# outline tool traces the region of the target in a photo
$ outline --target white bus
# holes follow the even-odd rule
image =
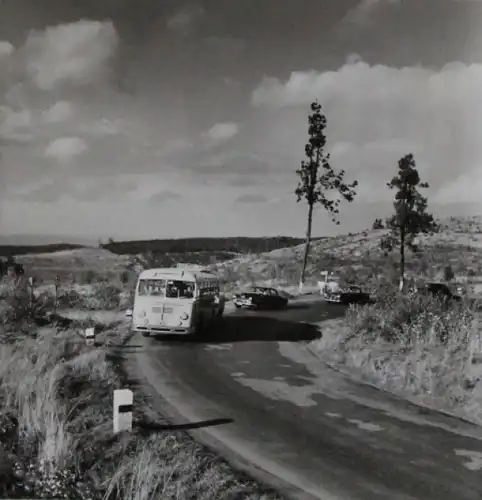
[[[205,271],[177,268],[156,268],[143,271],[138,278],[132,315],[133,329],[145,336],[160,334],[199,334],[206,330],[212,321],[223,316],[225,301],[220,289],[220,281],[218,277]]]

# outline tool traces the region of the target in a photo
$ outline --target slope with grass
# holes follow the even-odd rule
[[[83,311],[71,312],[69,320],[57,315],[33,317],[25,312],[13,322],[4,321],[13,316],[5,314],[9,308],[18,308],[18,302],[7,302],[0,323],[0,456],[0,498],[68,498],[72,500],[99,499],[107,500],[190,499],[239,498],[277,500],[280,496],[230,468],[227,463],[190,439],[182,430],[170,425],[152,409],[149,400],[122,368],[120,353],[132,332],[121,314],[103,310],[91,315]],[[134,425],[132,433],[112,435],[112,390],[128,387],[135,390]],[[85,328],[91,326],[96,329],[96,346],[87,346],[82,335]]]
[[[380,247],[380,242],[389,232],[384,229],[368,230],[355,234],[336,236],[312,242],[307,271],[307,284],[316,284],[323,270],[334,271],[345,280],[360,283],[372,291],[377,291],[381,286],[398,281],[398,253],[386,254]],[[457,280],[468,285],[469,292],[477,291],[482,281],[482,217],[475,217],[468,218],[452,218],[439,220],[441,231],[432,235],[421,235],[418,244],[420,250],[416,253],[407,252],[407,273],[412,276],[430,279],[442,279],[444,269],[449,263],[455,272]],[[230,283],[241,283],[262,282],[282,286],[297,285],[302,263],[304,245],[288,248],[278,249],[258,255],[244,255],[230,261],[219,263],[210,267],[218,272]]]

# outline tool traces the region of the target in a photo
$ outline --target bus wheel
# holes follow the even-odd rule
[[[149,337],[150,335],[151,334],[147,331],[142,331],[141,333],[143,337]]]

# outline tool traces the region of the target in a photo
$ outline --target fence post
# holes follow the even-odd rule
[[[132,431],[133,392],[130,389],[121,389],[119,390],[114,390],[113,401],[113,431],[115,434],[123,431]]]

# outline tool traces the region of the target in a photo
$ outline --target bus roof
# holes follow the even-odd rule
[[[197,270],[177,268],[153,268],[151,269],[147,269],[141,272],[139,279],[174,279],[199,282],[200,281],[220,281],[219,277],[211,273],[201,270]]]

